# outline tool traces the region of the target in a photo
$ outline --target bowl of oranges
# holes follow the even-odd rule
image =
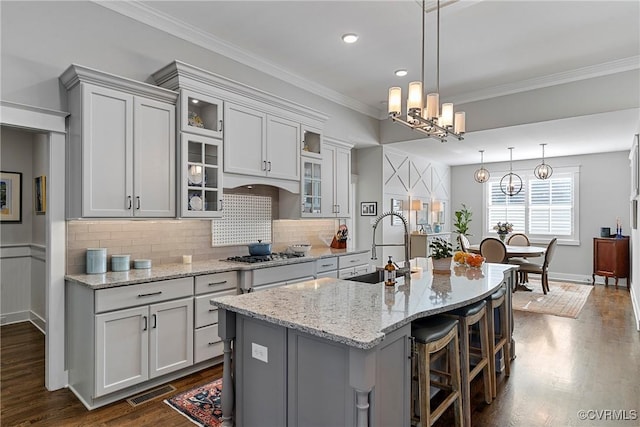
[[[476,268],[480,268],[485,260],[486,259],[479,254],[475,254],[461,251],[456,251],[453,257],[453,261],[460,265],[464,265]]]

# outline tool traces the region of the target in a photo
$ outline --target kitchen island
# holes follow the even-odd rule
[[[219,297],[211,300],[211,304],[218,307],[220,312],[219,334],[224,343],[224,361],[222,407],[224,420],[234,420],[236,426],[272,425],[410,426],[411,321],[447,311],[484,299],[501,287],[513,288],[515,270],[513,266],[497,264],[484,264],[480,270],[468,271],[455,266],[451,275],[433,275],[431,271],[414,273],[409,281],[399,280],[395,287],[336,279],[325,278],[244,295]],[[511,292],[507,292],[509,308]]]

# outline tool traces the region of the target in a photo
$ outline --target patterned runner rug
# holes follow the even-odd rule
[[[186,417],[195,424],[202,427],[219,427],[222,423],[222,414],[220,400],[222,385],[222,379],[218,379],[208,383],[194,388],[176,395],[163,401]]]
[[[531,292],[523,291],[517,291],[513,294],[513,298],[512,302],[514,310],[531,312],[554,315],[562,317],[577,318],[591,291],[593,286],[585,284],[580,284],[565,282],[549,281],[549,291],[547,295],[543,294],[540,281],[535,279],[529,281],[529,286],[535,290]]]

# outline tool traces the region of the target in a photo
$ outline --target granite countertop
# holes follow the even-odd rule
[[[224,309],[358,348],[369,349],[381,342],[385,335],[416,319],[451,310],[485,298],[499,288],[504,279],[505,272],[517,267],[503,264],[484,264],[481,269],[475,269],[468,274],[464,268],[456,267],[451,275],[434,274],[430,271],[421,271],[413,274],[410,282],[406,283],[401,278],[394,287],[387,287],[383,283],[371,284],[331,278],[325,278],[241,295],[212,298],[211,304]]]
[[[216,260],[196,261],[191,264],[173,263],[154,266],[150,269],[133,269],[122,272],[110,272],[99,274],[78,274],[65,276],[65,280],[87,286],[93,289],[99,289],[143,283],[185,277],[191,277],[200,275],[232,271],[252,270],[290,264],[309,262],[319,259],[351,254],[365,253],[369,250],[335,249],[326,247],[324,248],[311,248],[310,252],[304,257],[291,258],[257,263],[246,263],[223,260]]]

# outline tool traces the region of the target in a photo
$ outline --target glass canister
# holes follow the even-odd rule
[[[86,274],[93,274],[106,273],[107,267],[107,248],[88,248],[86,254]]]

